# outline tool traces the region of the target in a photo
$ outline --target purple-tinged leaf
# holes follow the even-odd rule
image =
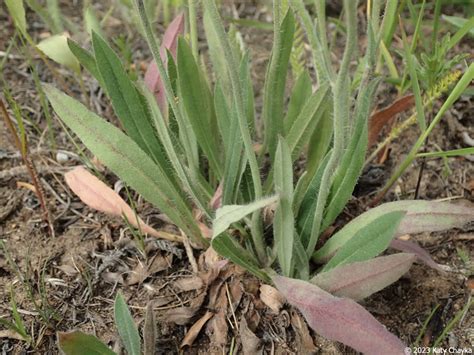
[[[396,281],[408,271],[416,258],[414,254],[403,253],[379,257],[370,260],[359,262],[355,262],[336,267],[327,272],[317,274],[310,282],[335,296],[351,298],[356,301],[362,300],[372,294],[381,290]]]
[[[170,52],[174,59],[176,59],[178,37],[184,34],[184,14],[180,13],[170,24],[166,30],[163,39],[160,49],[160,56],[166,67],[168,60],[167,53],[166,55],[167,50]],[[154,93],[158,104],[163,114],[167,110],[164,86],[159,73],[157,65],[153,60],[149,65],[145,74],[144,81],[147,88]]]
[[[272,279],[277,288],[286,298],[289,303],[300,310],[308,323],[316,332],[329,339],[341,342],[365,354],[374,355],[386,354],[387,355],[404,354],[405,346],[401,340],[391,333],[366,310],[360,305],[351,299],[335,297],[315,285],[304,281],[274,275]]]
[[[324,246],[313,254],[313,260],[319,263],[325,263],[335,254],[338,249],[354,236],[357,232],[368,224],[384,214],[395,211],[405,211],[406,215],[402,220],[397,230],[396,236],[425,232],[432,232],[461,227],[474,220],[474,207],[472,205],[462,205],[443,202],[416,200],[410,201],[396,201],[383,204],[364,213],[354,219],[327,241]]]
[[[414,241],[400,239],[398,238],[391,241],[390,247],[397,250],[407,253],[411,253],[415,255],[419,260],[423,262],[427,265],[439,271],[446,271],[443,266],[435,262],[431,256],[428,251],[427,251]]]

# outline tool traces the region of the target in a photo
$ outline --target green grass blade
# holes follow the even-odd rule
[[[118,292],[115,299],[114,308],[114,313],[115,323],[121,338],[123,344],[129,355],[141,355],[141,342],[139,333],[136,325],[133,319],[126,303],[121,293]]]
[[[274,1],[274,9],[273,13],[274,19],[274,36],[272,53],[265,80],[262,114],[264,125],[264,148],[262,152],[269,152],[273,161],[278,138],[278,135],[283,133],[284,101],[285,86],[288,73],[289,61],[294,37],[295,23],[293,12],[290,9],[280,24],[280,14],[279,1]]]
[[[114,126],[90,111],[74,99],[62,93],[50,85],[45,85],[44,89],[50,102],[58,115],[66,124],[100,160],[122,179],[126,183],[163,211],[176,225],[197,242],[201,241],[206,245],[206,241],[202,239],[199,229],[196,225],[188,203],[177,190],[165,171],[153,162],[151,158],[130,138]]]
[[[219,179],[222,175],[222,170],[219,156],[217,138],[217,131],[218,127],[214,127],[215,115],[213,100],[207,83],[199,67],[196,62],[191,49],[183,38],[179,38],[178,42],[177,59],[178,79],[182,102],[184,107],[190,124],[196,137],[198,143],[207,157],[211,168]]]
[[[275,213],[273,224],[275,243],[277,247],[277,255],[282,271],[285,276],[291,277],[293,273],[293,255],[294,233],[295,222],[292,208],[293,202],[293,170],[291,152],[289,146],[283,138],[280,138],[277,147],[275,159],[275,178],[275,191],[280,197]]]
[[[340,250],[334,255],[324,267],[322,272],[325,272],[335,267],[353,262],[369,260],[382,252],[389,246],[390,242],[393,238],[398,227],[406,212],[395,211],[385,214],[368,224],[358,232],[342,246]]]
[[[470,147],[468,148],[464,148],[446,151],[420,153],[415,156],[418,158],[430,158],[451,157],[455,157],[474,154],[474,147]]]

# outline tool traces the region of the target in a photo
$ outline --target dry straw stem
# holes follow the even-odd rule
[[[16,129],[10,116],[2,99],[0,99],[0,109],[4,118],[6,124],[14,140],[15,144],[17,148],[20,152],[24,163],[32,180],[33,184],[35,188],[35,192],[39,200],[43,213],[43,217],[44,221],[48,224],[49,229],[49,233],[54,237],[54,227],[46,201],[44,195],[44,189],[39,181],[37,172],[35,166],[28,153],[28,145],[26,135],[24,138],[24,142],[22,143]]]

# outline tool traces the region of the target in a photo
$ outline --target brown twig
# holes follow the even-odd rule
[[[48,224],[50,234],[54,237],[54,228],[46,202],[44,195],[44,191],[43,187],[39,181],[37,172],[35,166],[28,153],[28,148],[27,139],[25,135],[25,144],[22,143],[16,129],[10,116],[2,99],[0,99],[0,109],[2,113],[7,126],[14,140],[14,142],[18,150],[20,151],[22,159],[26,167],[34,185],[36,194],[39,200],[41,207],[43,211],[43,217],[44,221]]]

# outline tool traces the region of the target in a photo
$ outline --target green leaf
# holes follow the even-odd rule
[[[116,353],[111,350],[103,343],[93,335],[89,335],[79,331],[73,331],[75,332],[64,333],[58,332],[58,344],[61,351],[66,355],[116,355]]]
[[[460,29],[466,28],[465,31],[466,32],[470,34],[470,36],[474,37],[474,17],[471,17],[468,21],[468,19],[456,16],[454,16],[442,15],[442,19]]]
[[[326,208],[322,225],[320,229],[322,232],[332,223],[343,209],[347,202],[350,198],[362,171],[365,160],[368,142],[368,119],[371,109],[373,99],[379,80],[373,80],[363,91],[359,93],[359,99],[356,108],[356,121],[354,130],[351,133],[351,139],[348,146],[345,150],[335,174],[328,203]]]
[[[246,205],[230,205],[224,206],[216,210],[216,216],[213,222],[213,238],[226,231],[231,224],[240,220],[249,214],[274,203],[278,201],[279,197],[278,195],[274,195],[269,197],[258,200]]]
[[[288,133],[285,137],[291,150],[293,159],[297,157],[304,145],[308,143],[310,137],[322,116],[325,110],[325,103],[329,96],[329,84],[322,84],[317,91],[316,90],[306,102],[300,113],[293,123]]]
[[[170,163],[164,153],[162,146],[155,133],[155,129],[152,125],[145,99],[133,84],[125,71],[119,58],[106,42],[98,34],[93,33],[92,37],[97,66],[113,105],[115,112],[123,125],[125,130],[129,136],[165,170],[168,172],[170,178],[172,178]]]
[[[129,355],[141,355],[141,342],[137,326],[136,325],[125,301],[121,293],[118,292],[115,299],[114,308],[114,317],[116,326],[123,344],[127,351]]]
[[[294,37],[295,25],[295,18],[290,8],[285,17],[281,23],[277,23],[280,19],[274,14],[274,39],[271,57],[267,71],[265,81],[262,114],[264,125],[264,131],[265,135],[264,146],[273,160],[277,143],[278,135],[283,134],[284,96],[290,56]]]
[[[182,102],[186,111],[189,122],[193,130],[199,145],[208,159],[212,169],[220,179],[222,175],[222,170],[219,158],[219,153],[217,147],[217,127],[214,127],[215,115],[214,107],[211,94],[204,76],[196,62],[191,49],[187,43],[183,38],[179,38],[178,42],[177,61],[178,79]]]
[[[84,11],[84,22],[86,30],[90,36],[93,32],[97,33],[99,36],[104,37],[104,35],[101,28],[100,22],[97,17],[94,11],[94,9],[90,4]]]
[[[326,154],[331,144],[333,136],[333,131],[332,110],[331,105],[327,104],[324,106],[326,106],[309,140],[308,144],[307,159],[308,163],[307,164],[308,178],[313,177]]]
[[[241,246],[232,236],[227,233],[221,233],[213,238],[211,244],[213,249],[222,256],[227,258],[234,263],[242,267],[265,282],[269,282],[270,280],[267,274],[258,266],[258,262],[255,256],[246,249]]]
[[[93,54],[87,50],[83,48],[74,41],[68,38],[67,41],[69,48],[74,55],[82,66],[88,70],[92,76],[97,80],[102,88],[106,91],[106,86],[98,70],[95,58]]]
[[[27,35],[26,28],[26,22],[25,11],[24,7],[23,0],[5,0],[5,3],[9,12],[12,17],[15,24],[19,31],[25,36]]]
[[[284,131],[285,135],[288,133],[291,127],[298,116],[302,110],[305,104],[312,93],[312,88],[311,77],[306,69],[298,78],[295,83],[293,87],[291,96],[288,105],[288,110],[284,122]]]
[[[385,214],[396,211],[401,211],[406,212],[406,217],[402,222],[397,233],[399,235],[438,231],[456,227],[462,227],[464,224],[474,220],[474,209],[470,207],[461,206],[449,203],[430,201],[415,200],[413,201],[396,201],[383,204],[364,213],[354,219],[329,239],[313,256],[313,260],[319,263],[325,262],[343,245],[368,224]]]
[[[79,73],[80,69],[79,63],[74,55],[69,48],[67,39],[66,35],[54,35],[47,38],[38,43],[37,46],[44,54],[57,63],[65,66],[77,73]]]
[[[189,236],[197,242],[201,241],[206,244],[198,228],[195,223],[188,203],[176,189],[165,171],[153,162],[149,156],[131,139],[117,128],[90,111],[74,99],[62,93],[50,85],[45,85],[44,89],[48,98],[57,114],[66,124],[100,160],[124,181],[142,195],[146,199],[158,207],[180,228]]]
[[[306,247],[310,239],[315,213],[317,202],[317,198],[323,174],[330,158],[331,153],[328,153],[320,165],[316,173],[310,181],[306,189],[303,189],[298,193],[303,195],[300,206],[298,210],[297,221],[297,227],[303,245]],[[300,200],[300,196],[297,196],[298,200]]]
[[[274,231],[274,235],[279,263],[285,276],[292,276],[293,264],[294,224],[294,219],[292,207],[293,201],[293,171],[291,153],[287,143],[284,139],[280,137],[277,147],[275,161],[275,191],[280,197],[275,213],[273,225]]]
[[[390,242],[393,238],[402,219],[405,215],[405,212],[396,211],[385,214],[377,218],[373,221],[369,223],[356,233],[341,248],[329,261],[324,267],[322,271],[325,272],[337,266],[355,262],[368,260],[378,255],[382,252],[389,246]]]

